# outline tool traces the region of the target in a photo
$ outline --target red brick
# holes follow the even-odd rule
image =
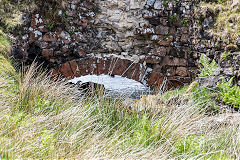
[[[130,64],[130,61],[125,59],[117,59],[117,60],[113,69],[113,74],[116,75],[121,75],[126,71]]]
[[[75,60],[68,63],[70,64],[70,65],[73,73],[75,77],[77,77],[81,76],[81,74],[78,66]]]
[[[60,68],[60,73],[66,78],[73,78],[74,76],[74,75],[71,69],[69,62],[65,62],[67,63],[62,64]]]
[[[128,77],[126,78],[132,79],[134,75],[135,66],[136,64],[130,61],[129,60],[129,64],[127,70],[126,68],[123,75],[121,76],[126,77]]]
[[[90,74],[97,74],[97,69],[96,62],[96,58],[89,58],[88,62],[89,70],[88,69],[89,73]]]
[[[159,74],[156,72],[150,72],[149,74],[148,72],[147,79],[147,85],[150,87],[156,86],[154,85],[156,84],[159,77]]]
[[[140,68],[139,64],[136,64],[134,68],[133,76],[132,79],[134,79],[134,80],[139,82],[139,76]]]
[[[97,61],[97,73],[98,75],[103,74],[104,70],[104,60],[99,58],[100,59],[95,60]]]
[[[176,79],[168,79],[167,88],[167,89],[176,88],[180,88],[184,86],[184,84],[180,81]]]
[[[157,78],[156,82],[154,86],[152,86],[152,88],[155,92],[159,92],[160,90],[161,89],[165,89],[160,87],[162,87],[162,86],[164,78],[165,77],[159,76],[158,75],[158,80]]]
[[[88,59],[80,59],[82,60],[78,60],[77,63],[79,71],[81,75],[86,75],[91,74],[89,72],[89,68]]]
[[[104,60],[103,69],[103,74],[108,75],[109,74],[110,62],[108,59],[106,60]]]

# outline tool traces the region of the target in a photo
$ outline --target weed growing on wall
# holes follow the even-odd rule
[[[232,83],[234,79],[234,77],[233,77],[228,81],[226,81],[223,77],[222,82],[223,83],[218,83],[217,85],[220,90],[220,93],[222,101],[227,104],[232,105],[236,108],[239,109],[240,105],[240,87],[236,85],[233,85]]]
[[[214,71],[218,69],[217,63],[216,63],[214,59],[211,63],[210,63],[207,58],[206,55],[202,54],[200,58],[200,64],[203,65],[199,67],[200,74],[199,72],[198,76],[201,77],[214,76]]]

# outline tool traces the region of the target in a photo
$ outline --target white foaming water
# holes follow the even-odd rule
[[[114,77],[107,75],[102,74],[100,75],[88,75],[79,77],[75,77],[75,78],[68,81],[75,84],[79,81],[81,81],[81,83],[91,82],[104,85],[105,89],[112,92],[107,93],[110,94],[114,95],[119,94],[124,95],[128,97],[135,97],[145,92],[149,92],[150,90],[150,89],[139,82],[136,81],[125,77],[123,77],[116,75]]]

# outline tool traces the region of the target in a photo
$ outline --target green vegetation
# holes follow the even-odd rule
[[[221,60],[227,60],[230,56],[230,52],[228,51],[224,51],[226,52],[223,52],[221,56]]]
[[[220,100],[226,104],[231,105],[235,108],[238,109],[240,105],[240,87],[232,84],[234,77],[233,77],[228,81],[227,81],[223,78],[221,83],[218,83],[217,86],[218,87],[220,91],[217,93],[221,96]],[[203,67],[200,67],[200,74],[197,76],[201,77],[214,76],[213,72],[217,69],[217,65],[215,61],[214,60],[210,63],[207,59],[205,55],[202,54],[200,60],[201,65],[205,67],[201,68]],[[214,100],[210,101],[207,101],[212,99],[210,98],[209,98],[211,94],[215,95],[217,94],[212,92],[214,91],[202,90],[200,91],[204,93],[202,94],[207,96],[204,99],[208,102],[203,105],[211,104],[211,106],[215,106],[214,105],[210,103],[216,102]],[[231,53],[227,52],[224,52],[222,56],[222,58],[226,59],[229,55]],[[200,98],[198,97],[195,99],[199,100]],[[194,96],[198,95],[199,94],[194,94]],[[215,98],[217,97],[216,95]]]
[[[198,76],[201,77],[214,76],[214,70],[215,72],[218,68],[218,67],[214,59],[211,63],[210,63],[207,58],[203,53],[200,58],[200,64],[203,66],[201,67],[202,66],[198,67],[200,68],[199,70],[200,72]]]
[[[168,39],[169,35],[167,34],[163,36],[164,41],[165,40]]]
[[[0,30],[4,30],[5,33],[13,32],[17,32],[16,28],[22,23],[21,17],[23,12],[28,13],[30,9],[31,10],[33,10],[37,7],[36,6],[34,1],[25,1],[27,0],[20,1],[2,0],[0,2],[0,27],[1,25]],[[16,4],[17,2],[17,6]]]
[[[224,103],[232,105],[236,108],[239,109],[240,105],[240,87],[236,85],[233,85],[232,82],[234,78],[233,76],[229,81],[227,81],[224,79],[223,78],[222,83],[218,83],[218,88],[219,86],[221,98]]]
[[[10,46],[10,42],[7,38],[6,34],[3,33],[1,29],[0,32],[0,53],[4,55],[8,55],[6,54],[9,53],[11,48]]]
[[[176,26],[178,23],[179,19],[180,19],[178,14],[174,14],[176,15],[171,15],[169,18],[170,25],[171,24]]]
[[[240,10],[239,4],[234,5],[232,0],[218,0],[218,2],[201,2],[199,6],[199,12],[205,14],[210,11],[212,13],[214,20],[214,24],[213,28],[210,29],[211,32],[219,37],[226,43],[235,43],[236,38],[240,35],[239,29],[240,27],[240,14],[239,10]]]
[[[165,8],[168,7],[168,1],[163,1],[163,5]]]
[[[189,21],[189,19],[185,18],[183,18],[182,21],[182,26],[185,27],[186,27]]]

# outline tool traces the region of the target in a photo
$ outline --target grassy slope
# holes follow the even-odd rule
[[[141,158],[161,159],[172,158],[210,158],[214,159],[219,158],[238,158],[239,149],[237,126],[210,125],[201,107],[207,104],[202,101],[203,96],[199,96],[197,101],[182,94],[186,89],[172,91],[163,95],[160,104],[146,103],[154,99],[144,99],[142,104],[139,99],[135,107],[140,107],[141,104],[147,105],[145,110],[141,111],[127,109],[119,100],[111,100],[98,97],[77,97],[74,92],[74,88],[70,88],[61,82],[53,82],[43,74],[36,72],[37,68],[34,65],[24,73],[16,73],[10,63],[1,55],[0,68],[0,73],[1,77],[0,84],[1,91],[0,102],[0,156],[6,158],[72,158],[132,158],[136,159]],[[200,91],[193,91],[192,96],[197,95]],[[155,97],[160,98],[157,94]]]
[[[1,54],[0,59],[0,156],[7,159],[18,158],[80,158],[132,158],[136,159],[141,158],[161,159],[172,158],[238,158],[239,148],[237,126],[211,125],[204,114],[206,104],[211,106],[209,98],[206,98],[206,91],[193,90],[191,95],[184,96],[186,88],[169,92],[161,96],[157,95],[140,100],[135,103],[135,108],[141,108],[144,104],[145,110],[139,111],[134,109],[130,110],[126,107],[122,105],[121,101],[105,99],[101,97],[80,97],[74,93],[74,88],[70,88],[62,82],[54,82],[50,80],[44,72],[39,72],[39,68],[33,65],[21,73],[17,73],[5,57]],[[161,103],[157,104],[152,102],[160,99]]]

